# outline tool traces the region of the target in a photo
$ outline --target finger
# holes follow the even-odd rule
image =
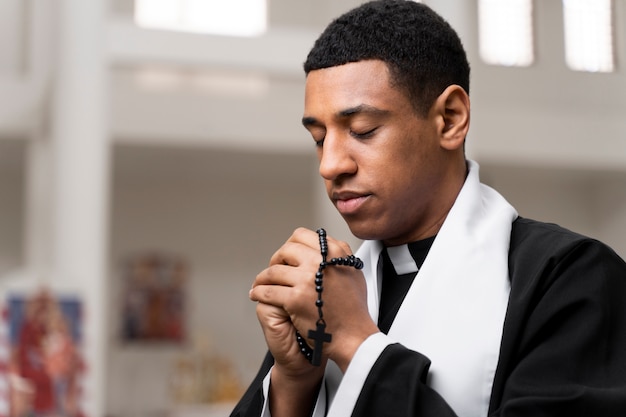
[[[282,263],[297,266],[301,264],[299,258],[299,254],[319,252],[319,243],[317,233],[302,227],[295,230],[282,247],[277,250],[270,260],[270,265]]]
[[[295,288],[275,285],[258,285],[250,290],[249,295],[250,299],[254,301],[283,309],[290,316],[291,320],[303,315],[307,317],[314,313],[314,303],[310,301],[315,299],[314,289],[308,288],[303,286]]]
[[[311,271],[304,268],[291,266],[292,265],[272,265],[259,273],[252,284],[253,288],[259,285],[279,285],[287,287],[294,287],[300,284],[304,281],[309,281],[313,279]]]
[[[270,260],[270,266],[275,265],[284,264],[282,265],[299,266],[314,262],[319,262],[319,249],[313,248],[303,243],[291,241],[288,241],[277,250]]]
[[[257,317],[263,326],[272,329],[278,328],[280,326],[285,325],[292,326],[288,313],[283,309],[275,306],[260,302],[258,302],[256,307]]]
[[[261,302],[283,308],[292,313],[300,311],[304,299],[315,299],[315,289],[313,284],[318,266],[318,260],[314,260],[307,266],[295,266],[280,264],[272,265],[261,272],[256,277],[249,295],[250,299],[254,301]],[[314,256],[315,252],[312,253],[307,256]],[[298,257],[303,258],[301,253]],[[285,249],[288,253],[290,249]],[[309,249],[308,253],[313,251]]]
[[[312,248],[318,247],[318,235],[315,231],[302,227],[300,227],[295,230],[287,241],[290,242],[302,243]]]
[[[277,285],[257,285],[250,290],[249,294],[250,300],[277,307],[284,308],[286,300],[287,301],[291,292],[288,287]]]
[[[298,242],[317,250],[319,253],[320,247],[320,241],[318,233],[305,228],[297,228],[288,241]],[[338,248],[339,252],[336,256],[343,256],[352,254],[352,251],[350,247],[346,242],[335,239],[326,232],[326,237],[329,248],[329,253],[333,252],[331,246]]]
[[[333,257],[342,257],[353,254],[349,245],[345,242],[334,238],[326,232],[326,240],[328,247],[328,256]],[[320,248],[320,237],[318,232],[315,232],[312,238],[307,233],[307,239],[314,239],[314,246],[319,252]]]
[[[351,248],[347,242],[335,239],[327,235],[327,239],[329,248],[329,256],[334,257],[342,257],[352,255],[353,253]]]

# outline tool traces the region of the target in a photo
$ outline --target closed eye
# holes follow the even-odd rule
[[[351,130],[350,133],[351,136],[358,139],[366,139],[370,138],[374,135],[378,128],[378,127],[362,132],[356,131]]]

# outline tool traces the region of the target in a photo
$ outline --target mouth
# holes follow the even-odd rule
[[[370,198],[371,194],[363,194],[351,192],[344,192],[340,193],[333,193],[332,199],[338,211],[343,215],[350,215],[356,213],[366,201]]]

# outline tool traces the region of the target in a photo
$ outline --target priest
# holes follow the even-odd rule
[[[450,25],[428,7],[412,1],[382,0],[363,4],[333,21],[316,41],[305,62],[306,81],[303,126],[310,132],[319,160],[319,169],[329,197],[354,234],[365,241],[354,255],[350,247],[321,230],[297,229],[272,257],[268,267],[257,275],[250,292],[269,350],[261,370],[230,416],[334,416],[491,416],[514,417],[561,416],[626,416],[626,263],[606,245],[560,227],[523,218],[498,192],[480,182],[479,165],[465,157],[464,146],[470,123],[469,67],[462,43]]]

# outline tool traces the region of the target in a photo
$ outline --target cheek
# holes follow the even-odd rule
[[[433,173],[432,162],[420,155],[416,155],[416,149],[411,149],[412,154],[408,154],[398,155],[395,161],[390,162],[387,168],[383,170],[382,178],[379,179],[379,183],[384,194],[385,198],[396,212],[403,212],[407,210],[412,210],[426,203],[431,197],[433,193],[432,184],[436,182]]]

